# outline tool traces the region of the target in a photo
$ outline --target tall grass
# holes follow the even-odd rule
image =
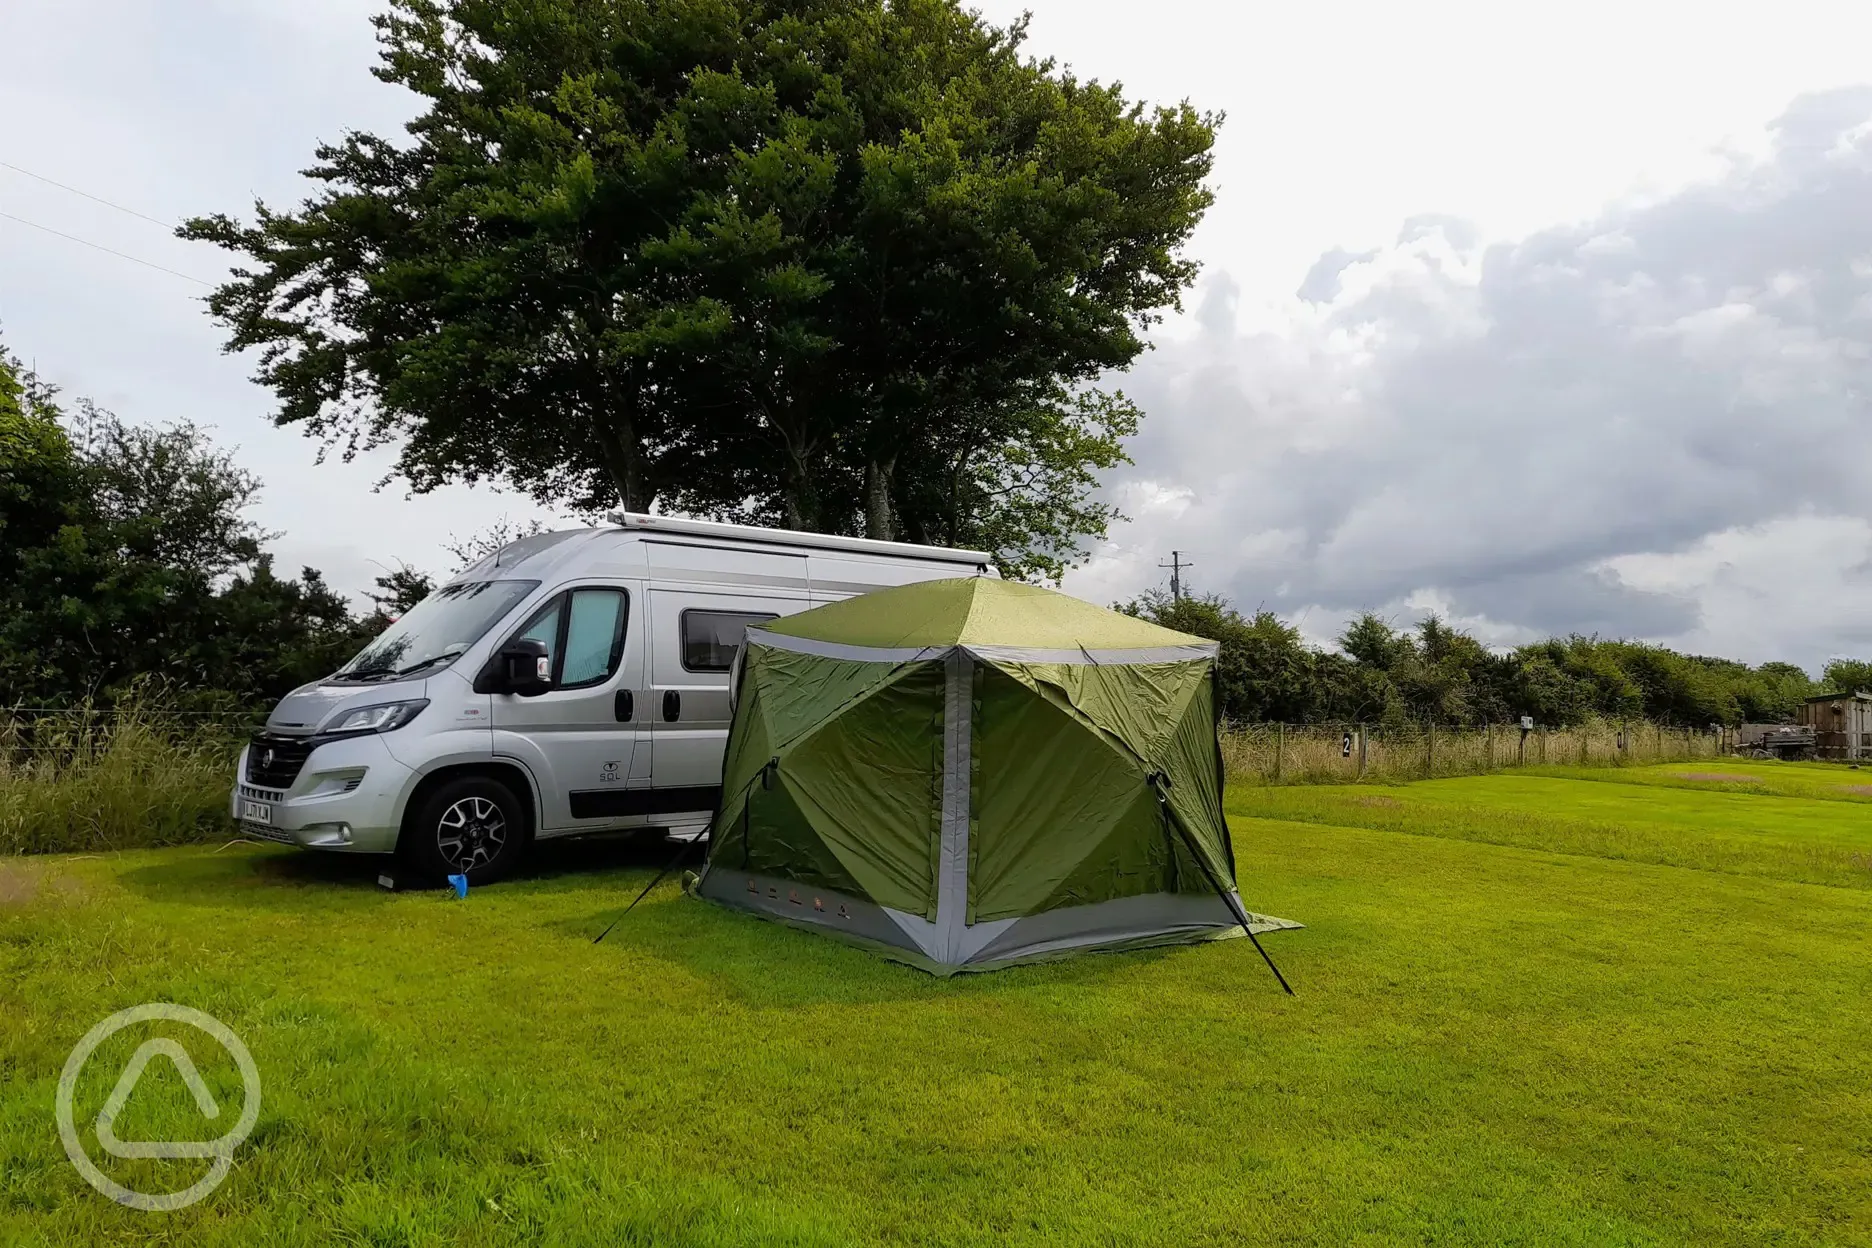
[[[151,847],[212,839],[232,833],[225,807],[236,754],[252,719],[245,714],[178,711],[158,697],[139,697],[108,710],[0,711],[0,855]],[[1723,743],[1715,736],[1639,723],[1625,727],[1597,722],[1580,728],[1529,733],[1524,746],[1517,728],[1474,729],[1368,728],[1353,726],[1229,726],[1222,736],[1229,781],[1237,784],[1343,783],[1360,779],[1391,781],[1474,774],[1516,766],[1600,767],[1715,758]]]
[[[1346,783],[1360,779],[1394,781],[1477,774],[1519,766],[1607,767],[1716,758],[1724,747],[1718,735],[1649,724],[1593,722],[1575,728],[1532,731],[1525,737],[1515,725],[1456,730],[1424,727],[1231,725],[1223,731],[1223,754],[1229,779],[1239,783]]]
[[[71,852],[162,846],[216,838],[232,832],[226,805],[246,716],[178,713],[147,700],[135,700],[110,709],[0,710],[0,854]]]

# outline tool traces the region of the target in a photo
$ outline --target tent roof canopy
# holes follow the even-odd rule
[[[877,591],[762,624],[762,632],[842,645],[883,648],[970,646],[992,646],[1102,651],[1212,645],[1205,640],[1097,606],[1057,591],[988,577],[969,577],[925,581]]]

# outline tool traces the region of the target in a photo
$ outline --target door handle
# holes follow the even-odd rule
[[[677,690],[671,689],[664,692],[662,703],[662,717],[667,722],[676,722],[680,717],[680,695]]]
[[[634,695],[632,690],[622,689],[616,693],[614,700],[614,718],[616,722],[625,723],[631,722],[634,718]]]

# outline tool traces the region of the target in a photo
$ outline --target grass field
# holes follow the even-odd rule
[[[1300,995],[1284,998],[1246,941],[1232,941],[936,981],[829,941],[693,902],[666,884],[597,946],[590,939],[646,881],[657,851],[628,844],[561,846],[531,878],[470,894],[382,893],[360,865],[240,845],[0,861],[0,1241],[29,1243],[346,1244],[1854,1244],[1872,1241],[1872,817],[1843,769],[1723,764],[1760,782],[1686,780],[1695,767],[1463,778],[1396,787],[1237,788],[1229,795],[1245,897],[1308,928],[1263,938]],[[250,1045],[265,1086],[261,1120],[223,1188],[173,1215],[126,1211],[93,1194],[63,1157],[53,1124],[53,1084],[77,1037],[112,1010],[155,999],[211,1011]],[[124,1139],[205,1132],[179,1081],[151,1075],[117,1125]],[[97,1112],[128,1050],[105,1045],[80,1088],[81,1123]],[[124,1180],[183,1187],[204,1162],[109,1162]],[[222,1104],[240,1101],[236,1076],[203,1069]]]

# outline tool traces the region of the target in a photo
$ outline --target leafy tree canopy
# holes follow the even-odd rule
[[[1853,692],[1863,691],[1872,692],[1872,662],[1848,659],[1835,659],[1825,666],[1823,675],[1826,691]]]
[[[384,59],[376,74],[423,98],[407,142],[361,133],[319,148],[311,175],[327,189],[292,213],[257,205],[251,225],[220,215],[190,221],[183,235],[218,242],[252,262],[209,300],[234,349],[260,349],[260,379],[280,396],[276,419],[344,449],[396,442],[401,472],[421,491],[451,480],[501,479],[540,500],[585,510],[662,507],[798,527],[994,546],[1009,573],[1055,575],[1114,514],[1093,496],[1094,472],[1120,461],[1137,411],[1093,382],[1139,355],[1144,327],[1177,301],[1196,271],[1180,250],[1212,198],[1206,185],[1217,118],[1184,105],[1147,111],[1120,91],[1023,54],[1024,21],[1002,30],[947,0],[398,0],[377,22]]]
[[[336,668],[370,632],[313,569],[295,581],[278,578],[261,546],[268,536],[243,516],[259,485],[191,424],[160,428],[130,425],[82,400],[68,415],[51,389],[0,349],[0,703],[66,705],[109,698],[140,679],[158,678],[176,686],[229,692],[240,701],[272,696]]]
[[[1568,636],[1496,652],[1432,613],[1408,631],[1370,611],[1354,618],[1339,638],[1337,654],[1308,646],[1297,630],[1266,611],[1246,619],[1220,597],[1174,599],[1154,592],[1118,609],[1221,642],[1218,677],[1224,713],[1234,721],[1436,723],[1454,726],[1512,722],[1525,715],[1544,725],[1569,725],[1591,718],[1639,720],[1701,728],[1713,723],[1787,722],[1816,687],[1804,671],[1792,664],[1772,662],[1754,668],[1729,660],[1686,655],[1645,643]],[[1844,688],[1856,679],[1872,690],[1872,665],[1840,660],[1827,668],[1828,683]]]

